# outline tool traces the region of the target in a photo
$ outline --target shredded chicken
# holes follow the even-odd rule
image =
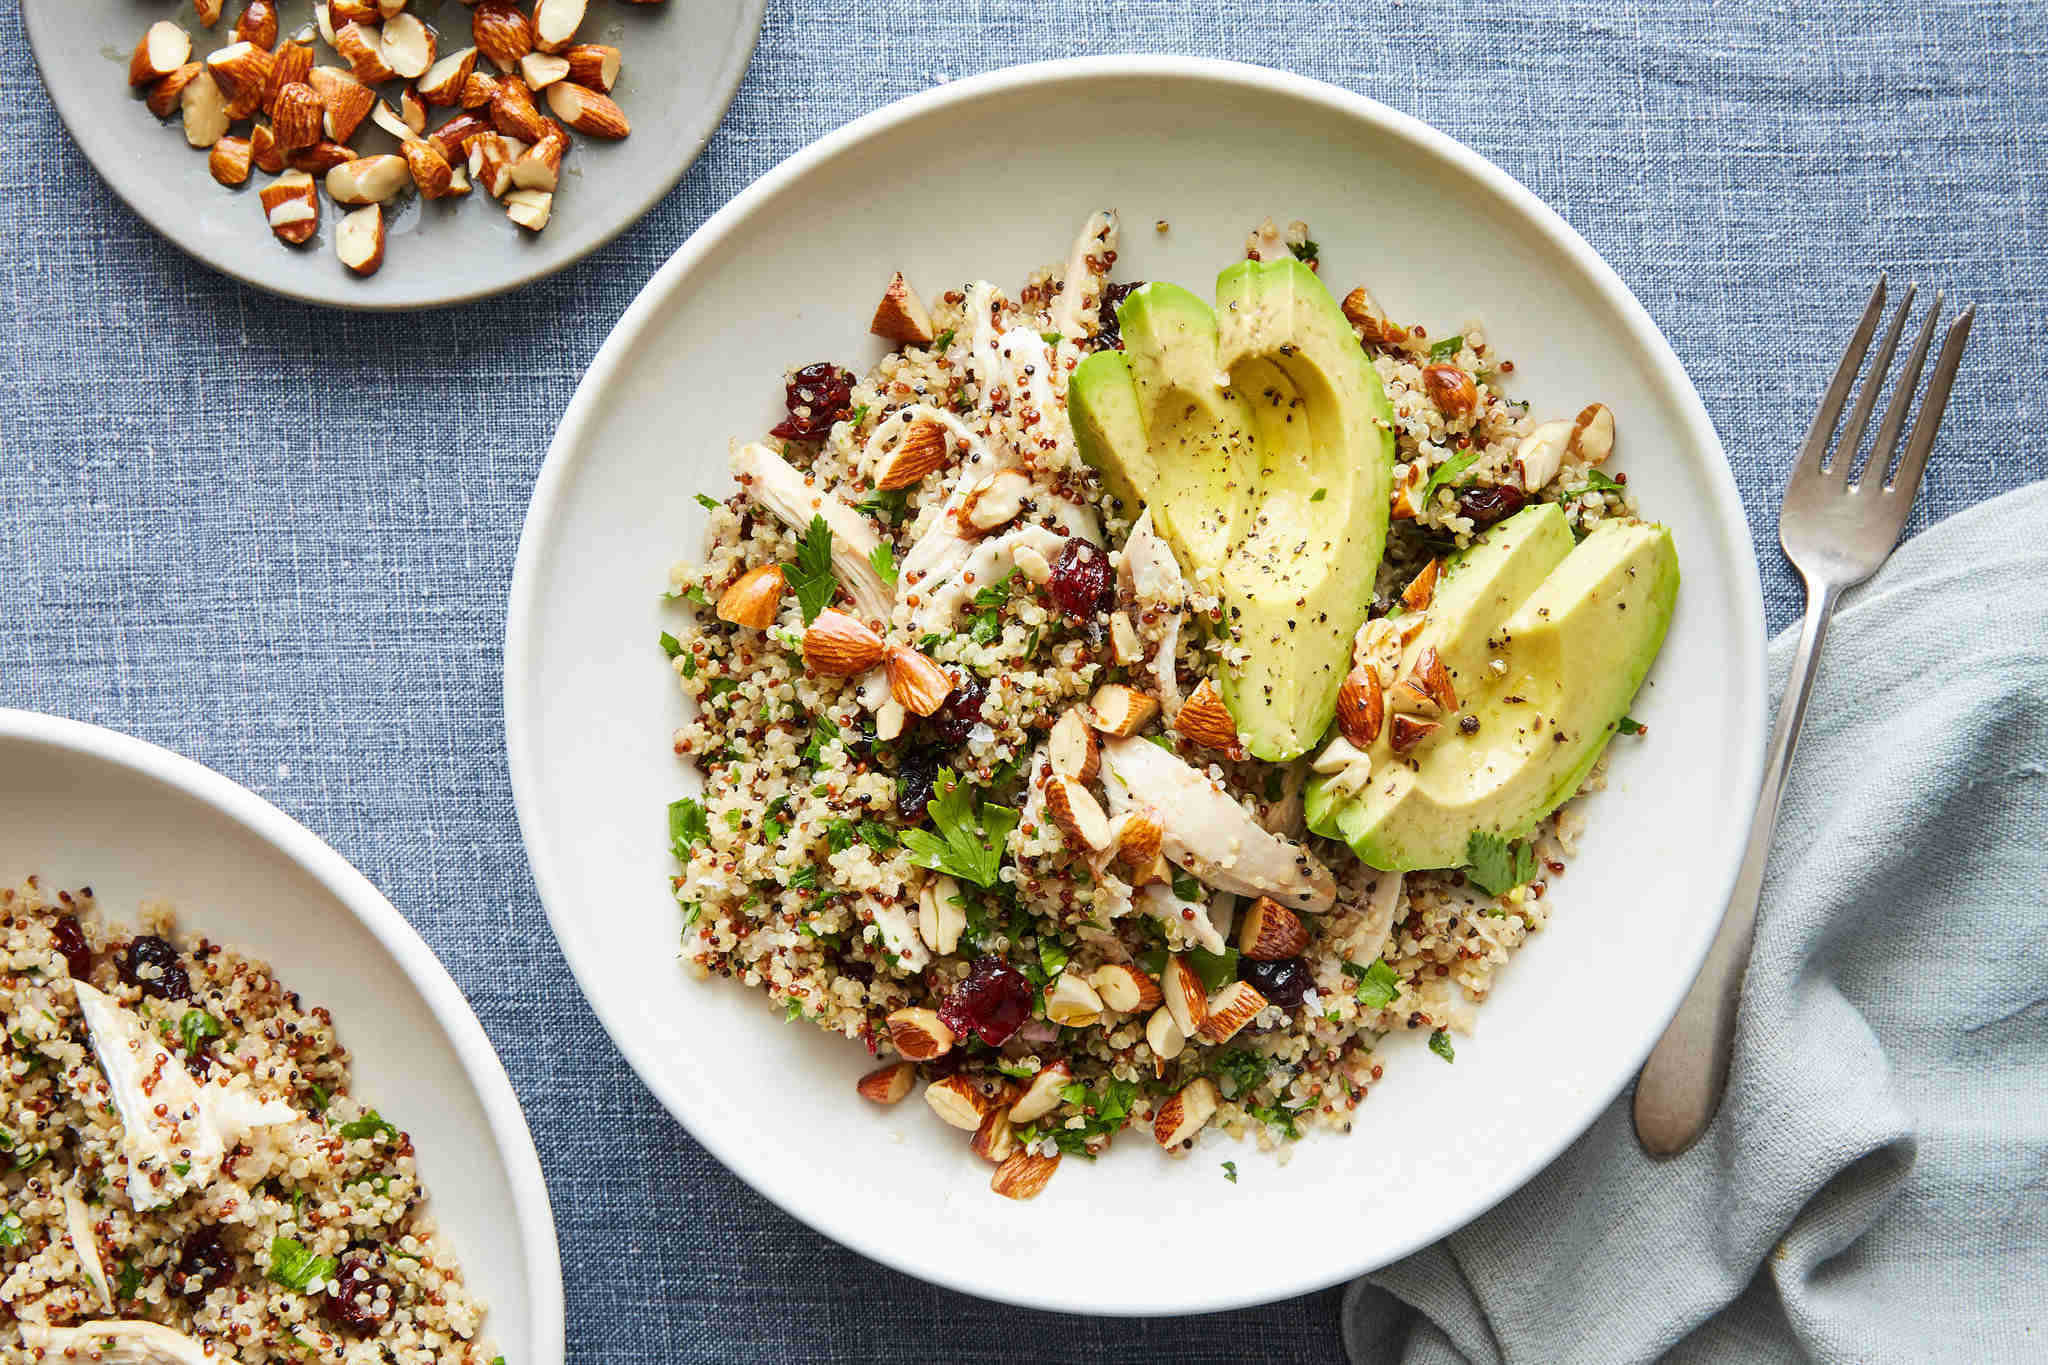
[[[66,1228],[82,1268],[105,1310],[112,1311],[114,1303],[93,1231],[93,1219],[78,1189],[78,1178],[76,1174],[61,1192],[66,1214]]]
[[[1061,289],[1051,308],[1052,329],[1064,338],[1080,339],[1092,337],[1100,330],[1100,306],[1109,268],[1118,244],[1119,220],[1114,211],[1099,211],[1091,215],[1076,238],[1061,280]]]
[[[25,1321],[20,1324],[23,1345],[32,1351],[40,1351],[43,1362],[75,1361],[101,1365],[234,1365],[236,1357],[224,1347],[202,1343],[159,1324],[140,1320],[101,1320],[63,1328]]]
[[[1124,596],[1142,612],[1156,613],[1160,623],[1160,635],[1148,665],[1164,717],[1170,726],[1182,704],[1175,661],[1186,596],[1186,584],[1170,547],[1153,528],[1149,507],[1131,528],[1118,563],[1119,585]]]
[[[882,542],[865,516],[837,496],[813,488],[797,470],[774,451],[758,442],[741,445],[732,455],[732,471],[740,486],[754,502],[799,534],[807,530],[814,516],[821,516],[832,535],[831,564],[838,581],[849,591],[861,615],[872,622],[887,623],[894,595],[875,568],[870,557]]]
[[[1210,952],[1221,953],[1227,948],[1224,936],[1215,925],[1208,906],[1198,901],[1183,901],[1166,883],[1154,883],[1144,888],[1134,903],[1149,916],[1177,929],[1181,937]]]
[[[948,629],[969,604],[976,589],[996,583],[1014,567],[1017,549],[1028,545],[1049,560],[1057,557],[1068,538],[1056,531],[1036,526],[1024,526],[974,544],[958,570],[932,588],[921,584],[922,596],[910,619],[919,633]]]

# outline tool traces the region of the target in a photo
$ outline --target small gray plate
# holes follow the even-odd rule
[[[170,18],[193,34],[194,61],[229,43],[242,0],[230,0],[212,30],[200,27],[190,4],[164,0],[22,0],[23,19],[45,84],[71,136],[117,194],[174,245],[221,272],[279,295],[339,307],[379,310],[417,309],[464,302],[514,289],[561,269],[609,242],[668,192],[703,148],[737,90],[759,33],[765,0],[682,0],[658,5],[592,0],[577,38],[619,47],[624,60],[614,95],[633,126],[629,137],[612,143],[573,134],[550,224],[535,236],[510,223],[500,205],[481,192],[429,204],[411,196],[386,206],[387,256],[378,274],[358,279],[338,261],[331,238],[338,208],[322,194],[320,231],[302,247],[288,247],[271,235],[257,193],[270,178],[258,170],[232,191],[211,179],[206,152],[188,147],[177,115],[160,123],[127,84],[127,62],[148,24]],[[469,10],[456,0],[414,0],[410,7],[439,32],[443,53],[471,45]],[[395,140],[366,120],[350,142],[362,154],[395,150]],[[289,34],[311,18],[310,0],[281,0],[281,32]],[[316,41],[316,63],[347,66],[326,44]],[[429,126],[439,125],[450,111],[435,109]]]

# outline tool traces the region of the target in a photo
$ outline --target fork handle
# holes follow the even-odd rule
[[[1809,584],[1806,616],[1767,754],[1763,782],[1744,859],[1725,915],[1696,980],[1639,1075],[1634,1096],[1634,1121],[1639,1140],[1651,1157],[1668,1158],[1682,1154],[1703,1134],[1719,1108],[1727,1081],[1744,974],[1751,954],[1761,892],[1785,779],[1793,758],[1817,670],[1818,659],[1839,594],[1837,586]]]

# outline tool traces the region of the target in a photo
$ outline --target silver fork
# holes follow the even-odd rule
[[[1703,1134],[1721,1103],[1732,1052],[1742,980],[1752,949],[1759,899],[1783,785],[1792,760],[1830,619],[1842,591],[1868,579],[1891,554],[1907,519],[1939,428],[1975,313],[1967,307],[1949,328],[1905,452],[1894,473],[1890,469],[1942,308],[1938,291],[1875,436],[1864,472],[1857,476],[1858,452],[1912,309],[1915,291],[1909,284],[1838,443],[1832,438],[1885,308],[1887,284],[1881,275],[1823,400],[1790,477],[1780,515],[1780,545],[1807,585],[1807,613],[1766,758],[1764,779],[1745,857],[1724,919],[1696,981],[1639,1075],[1633,1104],[1637,1135],[1649,1155],[1665,1159],[1683,1153]]]

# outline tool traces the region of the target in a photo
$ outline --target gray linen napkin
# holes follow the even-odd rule
[[[1781,817],[1726,1101],[1713,1128],[1688,1155],[1662,1166],[1643,1157],[1633,1137],[1626,1091],[1580,1141],[1518,1193],[1447,1240],[1354,1284],[1344,1297],[1344,1340],[1353,1363],[1800,1360],[1884,1362],[2048,1360],[2048,588],[2048,484],[2033,484],[1959,514],[1912,541],[1836,617]],[[1773,642],[1774,675],[1781,685],[1794,636]]]

